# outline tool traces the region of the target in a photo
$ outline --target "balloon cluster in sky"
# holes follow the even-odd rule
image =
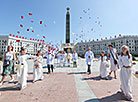
[[[82,10],[82,14],[79,18],[79,24],[81,28],[79,32],[80,33],[77,33],[73,32],[72,34],[74,38],[75,42],[80,42],[78,41],[84,42],[91,41],[90,36],[91,34],[98,33],[99,37],[101,37],[100,31],[103,26],[101,20],[100,22],[100,17],[96,16],[96,18],[92,11],[89,7],[88,9],[86,9]],[[94,17],[92,16],[94,15]]]
[[[41,20],[37,21],[33,20],[33,13],[31,12],[28,13],[24,15],[21,15],[20,17],[21,21],[19,25],[20,30],[17,31],[17,35],[18,34],[16,37],[18,38],[18,37],[23,39],[27,39],[27,37],[22,37],[19,35],[25,36],[25,34],[23,34],[23,31],[25,31],[26,35],[27,33],[29,37],[31,35],[38,38],[38,39],[31,38],[28,40],[33,40],[41,42],[39,44],[39,45],[44,51],[45,53],[46,49],[44,48],[49,47],[47,48],[51,47],[53,51],[57,52],[59,51],[59,47],[60,45],[57,41],[53,42],[55,41],[47,41],[46,38],[46,34],[45,36],[44,32],[38,33],[38,29],[39,31],[43,31],[42,27],[43,28],[45,28],[48,26],[44,23],[45,22]],[[31,17],[29,19],[30,21],[26,23],[25,20],[27,17]],[[35,25],[40,26],[40,28],[34,29],[35,27]],[[31,45],[27,44],[26,47],[31,47]],[[56,24],[56,21],[53,21],[53,24]],[[20,40],[16,40],[16,42],[20,42]],[[15,37],[15,36],[14,34],[13,37]],[[46,43],[46,44],[44,43],[45,41]],[[10,35],[11,37],[11,34]]]

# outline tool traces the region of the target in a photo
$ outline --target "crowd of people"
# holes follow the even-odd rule
[[[114,75],[114,78],[117,79],[117,75],[116,72],[118,69],[122,69],[120,71],[120,77],[121,85],[120,90],[121,88],[121,93],[126,96],[127,99],[131,101],[133,100],[132,91],[132,68],[136,63],[132,61],[132,56],[129,51],[129,49],[126,45],[122,46],[122,53],[118,56],[116,49],[111,45],[108,45],[109,49],[106,57],[105,51],[101,51],[101,53],[100,57],[96,60],[94,58],[94,53],[92,52],[90,46],[85,54],[86,63],[88,67],[88,71],[87,69],[88,74],[91,74],[91,69],[92,64],[94,61],[101,61],[100,64],[100,78],[108,80],[112,73],[113,71]],[[13,46],[8,46],[7,48],[7,52],[5,53],[1,63],[0,64],[0,65],[3,64],[3,68],[2,77],[1,81],[0,86],[2,86],[7,75],[9,75],[11,78],[10,82],[14,82],[14,78],[12,74],[15,72],[17,72],[17,79],[20,90],[26,88],[27,84],[27,80],[28,66],[27,62],[28,58],[29,58],[33,59],[34,63],[33,76],[33,83],[37,81],[38,80],[43,80],[44,76],[43,75],[43,61],[42,52],[40,51],[38,51],[36,56],[26,54],[28,50],[22,47],[19,55],[17,56],[16,57],[12,47]],[[67,65],[69,68],[71,65],[71,60],[73,63],[73,67],[77,67],[78,61],[78,55],[75,50],[71,54],[70,52],[66,53],[65,51],[59,51],[57,55],[52,51],[50,47],[49,47],[48,51],[44,54],[47,59],[48,74],[53,73],[54,67],[54,60],[56,55],[57,57],[57,65],[61,67],[65,67]],[[108,74],[107,70],[110,66],[110,72]]]
[[[121,86],[120,84],[121,93],[125,96],[127,100],[132,101],[133,101],[132,88],[132,74],[133,68],[132,70],[133,65],[137,64],[136,63],[132,61],[132,56],[129,51],[129,48],[125,45],[123,45],[121,49],[122,51],[120,55],[118,56],[116,49],[111,45],[108,45],[109,49],[106,57],[105,52],[106,51],[101,51],[101,55],[98,59],[99,62],[99,60],[101,61],[100,66],[100,75],[101,79],[105,79],[108,80],[108,79],[111,75],[113,71],[114,73],[114,78],[117,79],[116,71],[119,69],[121,69],[120,72],[120,76]],[[91,52],[91,48],[88,48],[88,50],[85,55],[86,61],[88,68],[88,74],[91,74],[91,68],[90,68],[93,61],[97,61],[98,60],[94,60],[94,55],[92,51]],[[110,67],[110,71],[108,75],[107,69],[109,66],[109,62],[111,66]]]

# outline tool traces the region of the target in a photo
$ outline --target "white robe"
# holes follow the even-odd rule
[[[77,53],[73,53],[72,56],[73,62],[77,62],[78,60],[78,54]]]
[[[92,51],[88,51],[85,53],[85,57],[87,65],[91,65],[92,63],[93,58],[94,60],[94,55]],[[91,58],[88,57],[89,55],[90,57]]]
[[[43,65],[43,60],[42,56],[37,57],[39,56],[35,57],[34,59],[35,63],[34,61],[34,64],[33,77],[33,81],[40,80],[38,79],[43,79],[43,67],[42,63]],[[36,65],[37,64],[39,68],[36,68],[35,64]],[[36,62],[35,60],[37,60]]]
[[[24,67],[23,68],[19,68],[17,72],[17,78],[18,82],[21,86],[19,87],[24,88],[27,86],[27,78],[28,68],[27,59],[31,57],[31,56],[24,54],[26,55],[20,55],[18,56],[18,60],[21,61],[19,62],[24,64]]]
[[[60,64],[62,60],[62,54],[58,53],[57,56],[57,63]]]
[[[129,60],[128,56],[123,56],[125,55],[121,56],[120,54],[119,59],[119,66],[121,67],[120,74],[121,88],[121,89],[125,95],[126,96],[130,97],[131,99],[132,97],[132,67],[130,68],[125,68],[122,66],[132,66],[132,56]]]
[[[100,76],[103,78],[107,77],[107,69],[106,64],[107,60],[106,62],[107,58],[105,55],[103,58],[103,61],[102,61],[100,56],[99,60],[101,60],[100,65]]]
[[[117,60],[115,52],[116,53],[117,52],[116,49],[111,50],[112,53],[111,55],[110,50],[109,48],[108,52],[110,55],[110,60],[111,66],[110,70],[112,71],[116,71],[118,69],[116,65],[114,64],[114,60],[112,56],[113,53],[114,58]]]
[[[63,62],[64,63],[66,63],[66,59],[67,55],[66,53],[64,54],[62,54]]]

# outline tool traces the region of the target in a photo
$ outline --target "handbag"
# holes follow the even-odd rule
[[[16,68],[19,69],[23,69],[24,68],[24,64],[19,62],[17,63],[16,64]]]
[[[114,62],[115,65],[119,64],[118,63],[116,59],[115,59],[113,54],[110,49],[110,52],[113,58]]]
[[[9,66],[10,64],[10,60],[6,60],[5,58],[3,65],[3,67]]]

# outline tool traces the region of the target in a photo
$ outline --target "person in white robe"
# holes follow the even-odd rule
[[[116,72],[118,68],[119,70],[118,61],[118,57],[117,50],[115,48],[114,49],[112,45],[107,46],[109,47],[108,53],[107,56],[110,57],[111,69],[110,67],[111,72],[110,70],[109,75],[113,74],[111,73],[114,72],[114,76],[115,80],[117,77]]]
[[[120,76],[121,86],[121,90],[122,94],[124,94],[127,100],[132,101],[133,101],[132,88],[132,65],[134,65],[137,63],[133,62],[132,61],[132,57],[130,53],[129,54],[129,50],[128,47],[124,45],[123,47],[122,45],[122,52],[120,56],[119,57],[119,65],[121,69],[120,72]]]
[[[62,59],[62,54],[60,50],[57,55],[57,66],[61,67]]]
[[[108,80],[107,67],[108,69],[109,65],[106,55],[105,57],[105,51],[102,51],[101,54],[100,59],[99,57],[98,62],[100,60],[101,61],[100,64],[100,77],[103,79]]]
[[[63,61],[63,67],[65,67],[67,55],[65,51],[64,50],[62,55]]]
[[[67,61],[68,67],[70,67],[72,58],[72,53],[71,55],[70,50],[67,55]]]
[[[54,62],[55,54],[54,53],[51,49],[51,48],[50,46],[46,54],[45,55],[47,58],[47,62],[48,70],[48,74],[52,73],[51,72],[51,70],[53,74]]]
[[[28,68],[27,59],[33,57],[31,56],[26,54],[27,50],[26,49],[22,47],[20,53],[21,53],[17,58],[17,66],[16,64],[17,72],[17,77],[18,83],[20,90],[26,88],[27,86],[27,82]]]
[[[41,56],[42,52],[40,51],[38,51],[37,55],[34,59],[34,64],[33,77],[33,82],[36,82],[38,80],[43,80],[44,76],[43,75],[43,57]]]
[[[73,67],[77,67],[78,59],[78,55],[74,49],[74,51],[72,55],[73,65]]]
[[[91,68],[92,62],[94,58],[94,56],[93,52],[92,52],[90,47],[89,47],[87,52],[85,54],[86,63],[88,67],[88,71],[87,69],[88,74],[91,74]]]

